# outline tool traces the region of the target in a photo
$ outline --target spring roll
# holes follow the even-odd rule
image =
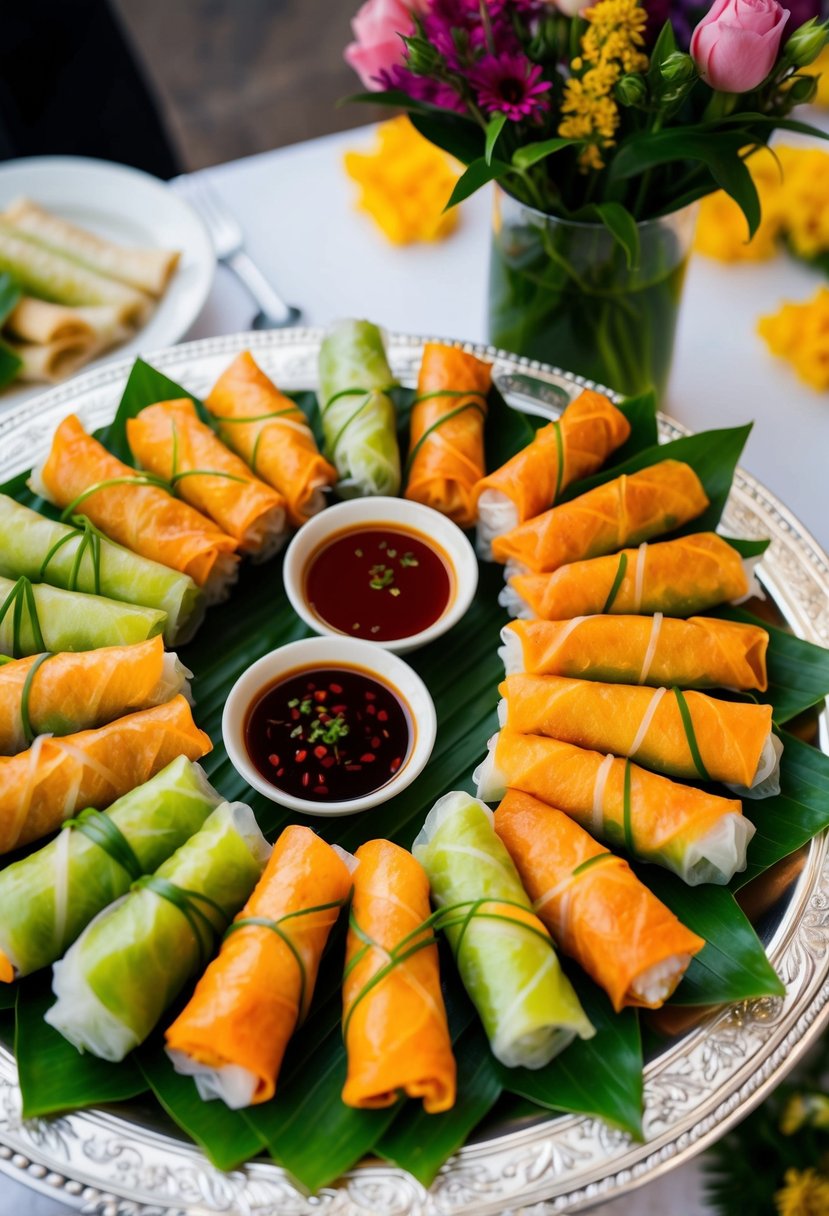
[[[36,345],[4,339],[5,344],[21,362],[15,377],[22,382],[54,384],[75,374],[86,364],[103,352],[94,337],[78,336],[56,339],[45,345]]]
[[[397,384],[388,363],[381,331],[369,321],[348,321],[339,322],[322,341],[319,357],[319,396],[326,455],[336,468],[339,477],[338,490],[342,496],[396,495],[400,488],[401,477],[395,409],[388,391]]]
[[[157,298],[162,295],[180,260],[180,252],[153,248],[149,249],[125,247],[100,237],[55,215],[28,198],[20,198],[13,201],[3,214],[3,219],[28,238],[78,262],[100,275],[119,281]]]
[[[325,507],[325,492],[337,479],[337,471],[319,452],[314,436],[303,412],[290,398],[282,394],[257,364],[249,351],[240,353],[219,378],[204,403],[214,417],[221,439],[247,463],[256,475],[280,493],[285,500],[291,525],[298,527]]]
[[[0,757],[0,854],[41,838],[60,827],[64,821],[85,807],[105,808],[128,791],[145,782],[181,754],[194,761],[212,750],[210,738],[195,726],[188,701],[181,694],[163,705],[129,714],[108,725],[60,738],[39,735],[29,749],[12,757]]]
[[[247,465],[220,441],[210,427],[201,422],[191,399],[181,399],[154,404],[127,421],[127,436],[131,450],[139,465],[167,481],[181,475],[178,487],[182,497],[236,540],[241,550],[259,563],[274,555],[284,543],[287,533],[285,502],[279,493],[252,475]]]
[[[147,641],[77,653],[54,653],[18,659],[0,667],[0,755],[12,755],[23,750],[40,734],[64,735],[101,726],[125,714],[165,703],[181,692],[189,698],[189,673],[173,653],[165,653],[162,638],[157,636]]]
[[[722,782],[750,797],[765,797],[779,792],[779,762],[783,744],[772,733],[772,706],[724,701],[702,693],[663,687],[651,688],[524,673],[509,676],[500,686],[499,725],[522,734],[541,735],[589,749],[635,759],[639,764],[669,776],[693,780]]]
[[[48,458],[31,473],[30,489],[61,508],[76,508],[113,541],[147,558],[189,575],[204,592],[208,605],[224,599],[237,576],[236,542],[194,509],[156,485],[140,483],[141,474],[111,455],[96,439],[86,433],[76,416],[70,414],[56,429]]]
[[[493,541],[492,551],[495,561],[508,564],[509,574],[530,571],[537,574],[555,571],[566,564],[608,554],[678,528],[701,514],[710,503],[695,471],[687,464],[674,460],[663,460],[632,474],[620,476],[572,500],[529,520]]]
[[[282,831],[257,887],[224,939],[219,955],[209,965],[186,1008],[165,1033],[167,1053],[177,1072],[193,1076],[202,1100],[221,1098],[230,1109],[241,1109],[273,1098],[285,1050],[297,1024],[305,1018],[312,1000],[320,960],[330,932],[349,893],[352,880],[341,850],[331,847],[305,827],[294,825]]]
[[[636,877],[627,862],[600,845],[570,817],[527,794],[510,789],[495,813],[495,830],[509,852],[539,918],[547,926],[560,948],[575,960],[608,995],[616,1013],[628,1006],[657,1009],[674,993],[692,958],[706,943],[688,928]]]
[[[145,783],[116,800],[105,813],[89,809],[67,822],[55,840],[0,872],[0,981],[7,983],[54,963],[98,913],[125,894],[134,880],[153,871],[202,826],[208,815],[223,799],[209,784],[202,768],[181,755]]]
[[[429,883],[422,868],[409,852],[385,840],[372,840],[358,848],[343,989],[343,1033],[349,1064],[341,1099],[348,1106],[375,1110],[395,1104],[401,1093],[411,1099],[422,1099],[423,1109],[432,1115],[452,1108],[456,1094],[456,1069],[440,985],[438,952],[430,920]]]
[[[515,617],[563,620],[594,614],[645,614],[657,612],[679,617],[700,613],[728,600],[737,604],[751,594],[747,568],[755,559],[744,561],[732,546],[711,531],[630,549],[617,554],[574,562],[548,574],[513,574],[498,600]]]
[[[653,617],[629,616],[586,616],[567,621],[513,621],[502,630],[500,653],[508,676],[523,671],[541,675],[554,675],[652,686],[675,685],[681,688],[723,687],[738,690],[767,690],[766,656],[769,635],[762,627],[704,617],[676,620],[657,613]]]
[[[45,584],[31,584],[23,577],[14,582],[0,577],[0,654],[14,658],[36,655],[44,651],[80,651],[144,641],[161,633],[166,621],[166,614],[156,609],[124,604],[103,597],[67,591]]]
[[[24,342],[40,345],[47,345],[60,339],[86,337],[98,343],[106,342],[113,346],[129,325],[129,310],[116,305],[82,306],[70,307],[27,296],[24,296],[4,321],[5,329],[14,337]]]
[[[480,797],[488,802],[499,802],[509,788],[517,789],[567,813],[594,836],[643,861],[652,862],[673,871],[690,886],[706,883],[724,884],[746,867],[746,849],[756,829],[742,813],[741,803],[660,777],[629,761],[535,735],[523,735],[504,728],[490,740],[488,755],[473,775]]]
[[[34,582],[39,580],[70,591],[84,592],[166,613],[163,638],[169,647],[185,643],[193,637],[205,614],[204,595],[190,577],[157,562],[148,560],[92,532],[88,525],[85,530],[50,520],[0,493],[0,575],[13,580],[23,576]],[[50,649],[80,649],[76,646],[51,646]]]
[[[602,394],[586,389],[565,408],[560,418],[538,429],[530,443],[502,466],[479,481],[474,492],[478,523],[477,544],[479,555],[487,561],[492,557],[492,541],[553,506],[564,489],[572,483],[597,471],[612,452],[626,441],[630,433],[630,425],[624,414]]]
[[[577,1036],[588,1039],[595,1033],[560,965],[547,930],[537,918],[512,861],[493,828],[493,817],[489,809],[466,793],[453,791],[434,804],[412,849],[427,873],[436,905],[446,910],[443,925],[467,991],[480,1016],[494,1055],[506,1067],[542,1068]]]
[[[248,805],[223,803],[210,814],[203,826],[153,873],[139,879],[125,897],[108,907],[91,922],[53,971],[53,990],[58,1000],[46,1013],[46,1020],[79,1050],[116,1063],[147,1038],[167,1008],[198,968],[204,966],[212,952],[215,936],[222,931],[250,895],[271,852]]]
[[[416,402],[412,410],[408,481],[404,497],[441,511],[462,528],[471,527],[475,521],[475,488],[484,473],[484,425],[487,409],[487,396],[491,383],[491,365],[456,347],[435,343],[425,343],[418,381]]]

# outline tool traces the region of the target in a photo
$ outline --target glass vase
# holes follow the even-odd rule
[[[629,268],[624,251],[603,224],[574,222],[543,213],[519,201],[496,185],[489,285],[489,340],[498,347],[553,364],[625,394],[632,395],[654,387],[661,398],[669,375],[680,299],[696,221],[696,204],[669,215],[639,224],[640,254],[637,264]]]

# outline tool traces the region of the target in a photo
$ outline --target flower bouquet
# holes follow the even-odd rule
[[[368,90],[357,98],[405,108],[419,132],[467,166],[447,204],[455,205],[489,182],[496,182],[489,299],[489,336],[496,345],[557,364],[625,393],[664,388],[669,371],[675,325],[698,199],[722,187],[742,210],[750,237],[761,222],[761,203],[746,157],[767,144],[775,128],[821,134],[789,116],[795,107],[813,97],[817,78],[804,72],[829,42],[829,25],[812,17],[789,34],[790,12],[775,0],[716,0],[689,37],[687,6],[656,30],[652,14],[636,0],[599,0],[589,8],[570,0],[367,0],[353,21],[355,40],[345,54]]]

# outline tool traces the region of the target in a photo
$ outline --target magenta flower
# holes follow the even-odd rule
[[[543,80],[541,66],[532,64],[525,56],[515,54],[485,55],[469,73],[469,81],[476,90],[479,104],[487,113],[504,112],[510,120],[517,122],[538,115],[548,107],[548,99],[544,95],[551,89],[551,84]]]
[[[417,75],[405,68],[395,65],[389,69],[380,72],[374,79],[382,90],[396,89],[404,92],[413,99],[462,114],[466,114],[466,106],[455,89],[450,84]]]

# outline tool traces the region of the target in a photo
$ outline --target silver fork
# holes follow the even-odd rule
[[[243,248],[243,234],[238,222],[212,188],[199,176],[182,176],[175,180],[177,188],[200,215],[209,231],[218,260],[228,266],[242,282],[257,305],[258,311],[253,321],[253,329],[283,328],[294,324],[301,318],[301,310],[284,302]]]

